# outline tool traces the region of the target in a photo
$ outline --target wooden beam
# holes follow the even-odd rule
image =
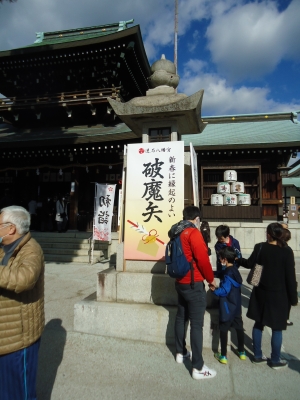
[[[281,205],[283,204],[283,200],[279,199],[262,199],[262,204],[265,205]]]

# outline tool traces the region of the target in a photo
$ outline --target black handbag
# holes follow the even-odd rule
[[[66,216],[66,213],[64,212],[62,213],[60,213],[60,217],[63,218],[67,217]]]
[[[259,285],[263,269],[263,266],[259,264],[256,262],[254,266],[250,271],[248,275],[246,280],[248,284],[252,285],[252,286],[256,287]],[[262,246],[262,244],[261,244],[257,255],[256,260],[257,262]]]

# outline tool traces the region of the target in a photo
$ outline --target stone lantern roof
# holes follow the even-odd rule
[[[175,66],[173,62],[166,60],[163,54],[162,58],[154,63],[151,67],[152,74],[148,79],[152,88],[146,92],[146,96],[136,97],[125,103],[118,102],[112,99],[108,100],[115,112],[123,122],[132,129],[137,136],[142,136],[143,123],[153,120],[176,120],[179,134],[195,134],[203,131],[206,125],[201,119],[201,107],[204,90],[199,91],[189,97],[182,93],[177,93],[176,89],[179,83],[179,77],[176,73]]]

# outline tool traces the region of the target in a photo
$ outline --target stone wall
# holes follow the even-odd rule
[[[240,243],[242,253],[245,257],[251,254],[255,244],[266,240],[266,229],[269,223],[274,221],[262,222],[264,223],[236,222],[229,223],[217,222],[210,222],[211,234],[211,242],[210,247],[212,251],[213,258],[214,260],[214,246],[216,242],[215,231],[216,227],[221,224],[225,224],[229,226],[231,235],[237,239]],[[300,257],[300,223],[289,223],[289,229],[291,232],[291,239],[289,242],[289,246],[293,249],[295,257]],[[118,232],[113,232],[109,253],[111,261],[111,265],[116,265],[117,263],[118,240],[119,236]],[[160,268],[160,263],[156,263],[156,270],[149,271],[145,263],[144,263],[142,267],[138,261],[133,261],[126,264],[129,269],[133,268],[133,272],[154,272],[163,273],[162,268]],[[123,271],[123,262],[117,266],[117,271]],[[120,255],[124,248],[120,248]],[[139,271],[139,267],[144,269]],[[152,269],[153,267],[153,263],[151,263]]]
[[[241,222],[223,223],[224,224],[229,226],[230,230],[230,234],[238,240],[240,244],[241,249],[243,256],[247,256],[251,254],[255,244],[266,240],[266,229],[269,223],[277,221],[267,221],[269,222],[255,223],[245,223]],[[291,239],[289,242],[289,246],[293,249],[295,257],[300,257],[300,224],[296,223],[289,223],[289,229],[291,233]],[[223,222],[210,222],[211,234],[211,248],[213,253],[213,247],[216,242],[215,231],[216,227]]]

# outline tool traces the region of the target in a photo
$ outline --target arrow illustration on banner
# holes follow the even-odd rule
[[[135,223],[129,220],[126,221],[132,225],[131,229],[132,228],[136,228],[135,230],[142,234],[147,235],[151,237],[151,232],[154,230],[152,230],[149,232],[145,229],[143,225],[141,225],[137,222],[138,223]],[[156,240],[157,241],[162,244],[164,245],[166,244],[155,236]],[[155,231],[156,233],[156,230]]]

